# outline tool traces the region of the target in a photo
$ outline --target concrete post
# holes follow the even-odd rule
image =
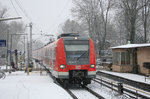
[[[118,92],[119,94],[123,94],[123,84],[122,83],[118,83]]]

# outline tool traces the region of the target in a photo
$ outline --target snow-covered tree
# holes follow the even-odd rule
[[[67,19],[69,20],[66,20],[62,27],[62,33],[83,33],[84,31],[84,29],[82,25],[81,25],[77,22],[73,20]]]

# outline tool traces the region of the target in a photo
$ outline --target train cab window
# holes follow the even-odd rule
[[[77,65],[82,64],[88,64],[89,62],[89,40],[64,40],[64,44],[67,61],[67,64],[73,64],[71,65],[76,64],[76,65],[79,64]]]

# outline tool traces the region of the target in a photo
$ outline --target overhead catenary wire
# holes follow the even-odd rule
[[[13,7],[17,15],[19,16],[19,13],[18,13],[16,8],[12,0],[9,0]]]
[[[67,20],[70,15],[71,14],[67,15],[64,19],[64,22]],[[54,33],[55,29],[59,28],[60,27],[55,27],[53,30]]]
[[[25,18],[26,16],[27,19],[28,20],[31,22],[31,18],[30,18],[25,10],[22,5],[22,1],[20,0],[14,0],[14,3],[18,6],[16,7],[20,9],[19,11],[21,11]],[[56,25],[58,22],[59,21],[57,21],[60,16],[62,16],[65,11],[65,10],[67,6],[71,0],[67,0],[64,6],[64,8],[63,6],[59,14],[55,20],[53,24],[54,29],[55,29]],[[35,31],[39,30],[41,31],[41,30],[38,25],[33,22],[34,26],[34,28],[37,30]],[[44,34],[50,34],[48,32],[44,32]],[[53,31],[54,31],[54,30],[50,30]],[[17,9],[17,10],[18,10],[19,9]],[[41,34],[41,36],[42,36],[42,35]]]
[[[20,9],[27,19],[31,22],[31,19],[30,18],[22,6],[18,0],[15,0],[16,3]]]
[[[26,18],[31,22],[33,22],[32,20],[28,15],[26,11],[23,7],[21,3],[21,1],[15,0],[16,3]],[[34,21],[34,27],[36,28],[36,29],[41,31],[38,26],[37,23],[36,25]]]
[[[28,15],[25,10],[21,4],[21,1],[15,0],[16,3],[19,7],[22,12],[29,21],[31,21],[31,19]],[[40,30],[41,31],[39,28],[39,26],[37,24],[33,23],[35,28],[37,29],[35,30]],[[43,36],[43,32],[42,34],[39,38],[38,36],[38,39],[42,37]],[[45,34],[45,33],[44,32],[44,34]]]
[[[52,27],[53,26],[54,26],[53,30],[50,32],[54,32],[56,27],[57,21],[62,15],[64,11],[69,3],[69,1],[70,1],[72,0],[67,0],[67,1],[64,6],[63,9],[62,9],[57,17],[54,22],[56,23],[53,23]]]

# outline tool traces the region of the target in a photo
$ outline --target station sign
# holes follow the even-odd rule
[[[0,40],[0,47],[6,47],[6,40]]]
[[[8,53],[11,53],[11,50],[8,50]]]

